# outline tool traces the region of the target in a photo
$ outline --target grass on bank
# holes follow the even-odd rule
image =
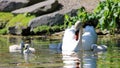
[[[45,33],[46,34],[50,34],[54,32],[60,31],[64,29],[64,26],[62,25],[58,25],[52,26],[42,25],[44,26],[39,26],[33,29],[33,32],[36,34],[40,34]]]
[[[0,34],[2,35],[7,34],[9,26],[10,27],[17,26],[18,28],[22,28],[27,27],[30,20],[36,17],[34,16],[36,15],[32,15],[28,14],[29,13],[15,15],[9,12],[0,12]]]
[[[34,18],[35,18],[35,15],[31,15],[27,13],[23,14],[19,14],[13,18],[8,22],[7,27],[15,26],[19,26],[24,27],[28,26],[29,21]]]
[[[8,21],[12,19],[14,16],[12,13],[6,12],[0,12],[0,21],[4,21],[2,22],[7,21]]]
[[[4,28],[6,25],[14,16],[12,13],[6,12],[0,12],[0,29]]]
[[[28,26],[29,21],[36,17],[35,15],[31,15],[28,13],[23,14],[13,15],[12,13],[6,12],[0,12],[0,23],[1,25],[4,21],[7,23],[4,23],[4,27],[0,29],[0,35],[4,35],[7,34],[9,26],[10,27],[17,26],[19,29],[20,27],[20,29]],[[42,25],[44,26],[39,26],[35,28],[34,28],[33,32],[35,33],[33,34],[44,34],[42,33],[46,34],[49,34],[56,31],[60,31],[63,30],[63,26],[62,25],[58,25],[52,26]]]

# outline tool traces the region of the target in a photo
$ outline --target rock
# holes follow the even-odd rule
[[[14,27],[9,27],[8,29],[8,33],[14,35],[20,35],[22,33],[21,29],[20,29],[16,26],[12,26]]]
[[[33,29],[38,26],[45,25],[52,26],[58,24],[63,24],[64,22],[64,14],[68,13],[70,16],[75,16],[77,13],[78,9],[82,6],[83,6],[89,11],[93,10],[94,7],[95,9],[95,7],[98,3],[98,0],[89,1],[87,0],[83,1],[85,0],[58,0],[58,2],[62,5],[60,10],[57,11],[52,13],[37,17],[29,22],[29,23],[28,27],[32,27],[30,28]],[[92,6],[94,6],[89,9],[88,8],[86,8],[90,6]],[[87,3],[89,6],[86,6],[86,2]],[[94,4],[95,6],[92,5]]]
[[[24,36],[31,35],[30,31],[30,27],[22,27],[22,28],[18,26],[13,26],[8,28],[8,33],[14,35],[23,35]]]
[[[28,6],[41,2],[46,0],[29,0]]]
[[[45,25],[52,26],[53,25],[62,24],[64,21],[64,15],[57,13],[51,13],[53,14],[49,14],[41,16],[40,16],[30,21],[30,22],[28,26],[29,27],[34,28],[38,26]]]
[[[79,0],[74,0],[76,1],[70,0],[58,0],[58,1],[61,5],[59,10],[55,12],[48,14],[37,17],[29,22],[28,28],[29,27],[31,27],[31,29],[35,29],[34,28],[42,25],[46,25],[51,26],[59,24],[57,25],[61,24],[64,24],[64,14],[68,13],[69,15],[74,16],[77,14],[77,10],[82,6],[79,4]]]
[[[10,11],[14,11],[13,10],[21,8],[27,5],[29,1],[27,0],[0,0],[0,11],[8,11],[6,12]]]
[[[38,16],[39,14],[39,16],[31,20],[28,25],[29,28],[22,29],[22,35],[30,35],[33,29],[36,27],[43,25],[53,26],[54,25],[64,24],[64,14],[68,13],[69,15],[74,16],[76,15],[78,9],[82,6],[84,6],[87,10],[88,11],[94,10],[92,9],[98,4],[98,0],[91,0],[93,1],[89,0],[56,0],[58,1],[54,0],[51,0],[47,1],[48,2],[50,2],[49,4],[47,5],[45,4],[44,5],[45,7],[44,7],[36,6],[37,5],[41,5],[41,3],[37,3],[37,4],[21,9],[19,9],[20,11],[18,12],[18,10],[16,10],[17,13],[23,13],[28,12],[29,9],[29,12],[33,13],[37,13]],[[50,4],[52,2],[50,1],[54,1],[57,2],[52,4],[55,6],[53,10],[57,10],[56,9],[58,10],[53,12],[50,10],[52,9],[48,9]],[[39,11],[38,8],[37,11],[35,11],[35,8],[37,8],[39,7],[40,7]],[[47,9],[47,10],[46,11],[48,12],[43,11],[46,9],[46,8],[44,8],[47,6]],[[60,6],[59,8],[58,3],[62,5]],[[44,15],[43,15],[44,13],[49,13]],[[92,5],[97,4],[94,6]],[[46,1],[45,2],[41,2],[44,3],[45,3]],[[90,9],[89,7],[90,5]],[[50,14],[49,12],[51,12]]]
[[[22,32],[21,35],[26,36],[31,35],[30,31],[30,27],[26,27],[28,28],[22,28]]]
[[[56,0],[46,0],[48,1],[41,2],[27,7],[23,8],[13,11],[11,12],[15,14],[25,13],[29,13],[39,15],[46,13],[49,13],[55,10],[56,10],[56,9],[58,5],[58,1]]]
[[[29,22],[28,27],[32,27],[30,28],[32,29],[39,26],[46,25],[50,26],[59,25],[63,25],[64,23],[64,14],[57,12],[53,12],[55,13],[48,14],[41,16],[35,18]],[[67,13],[72,16],[76,15],[77,11],[78,10],[74,9],[69,12]]]

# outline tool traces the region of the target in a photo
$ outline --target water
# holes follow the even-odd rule
[[[31,47],[35,48],[36,52],[34,54],[30,54],[27,58],[27,60],[22,54],[18,53],[10,53],[9,50],[9,46],[15,44],[19,44],[24,37],[5,37],[1,36],[0,39],[0,68],[80,68],[80,66],[83,66],[83,68],[120,68],[120,42],[119,36],[99,36],[98,41],[98,43],[99,45],[104,44],[108,46],[108,48],[107,52],[96,54],[91,51],[84,51],[83,55],[81,52],[75,53],[74,54],[69,56],[70,55],[63,55],[61,52],[61,51],[53,49],[49,49],[49,45],[52,44],[57,44],[62,41],[60,40],[62,39],[52,39],[45,37],[27,37],[32,41],[26,41],[30,43],[31,43]]]

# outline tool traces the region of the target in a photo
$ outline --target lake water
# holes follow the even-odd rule
[[[23,38],[25,39],[26,37],[12,37],[6,36],[8,37],[0,36],[0,68],[82,68],[79,66],[83,66],[83,68],[120,68],[120,37],[118,36],[99,36],[97,45],[102,45],[104,44],[108,46],[108,50],[106,52],[100,53],[94,53],[91,51],[87,51],[75,53],[74,54],[69,56],[70,55],[62,55],[61,51],[55,49],[51,49],[49,48],[50,44],[56,44],[56,45],[61,42],[61,39],[57,39],[57,38],[52,39],[45,37],[28,37],[29,40],[30,38],[31,47],[35,48],[36,52],[34,54],[30,54],[26,60],[24,57],[25,56],[19,53],[10,53],[9,50],[9,46],[15,44],[19,44]]]

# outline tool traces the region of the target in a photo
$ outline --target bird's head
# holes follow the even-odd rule
[[[28,49],[30,45],[29,44],[25,44],[25,49]]]
[[[77,21],[74,26],[75,28],[75,39],[78,40],[79,38],[79,31],[82,30],[82,24],[83,26],[82,22],[78,21]]]
[[[78,21],[77,21],[74,26],[76,31],[79,30],[82,26],[83,25],[82,22]]]

